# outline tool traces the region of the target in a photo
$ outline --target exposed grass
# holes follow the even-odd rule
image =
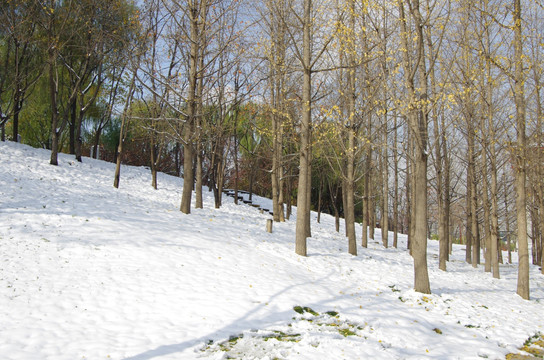
[[[230,336],[228,340],[217,342],[209,340],[206,345],[200,351],[207,353],[224,352],[227,359],[243,359],[245,355],[243,345],[237,346],[242,339],[249,341],[256,348],[261,348],[263,344],[273,340],[283,344],[280,346],[287,347],[293,346],[288,344],[296,343],[302,340],[302,335],[294,331],[287,331],[275,330],[265,331],[251,330],[242,334]],[[297,323],[304,322],[309,323],[315,326],[315,332],[329,334],[336,333],[344,337],[353,336],[358,336],[364,338],[360,332],[364,329],[364,325],[355,324],[340,318],[340,314],[335,311],[327,311],[321,314],[308,307],[296,306],[292,309],[300,316],[293,318],[294,322],[287,324],[288,329],[295,328]],[[312,345],[318,347],[317,343]]]
[[[528,338],[520,349],[521,353],[511,353],[506,355],[506,360],[523,360],[544,359],[544,335],[538,333]]]

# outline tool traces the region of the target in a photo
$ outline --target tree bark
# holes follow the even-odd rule
[[[517,233],[519,266],[518,271],[517,294],[527,301],[530,297],[529,286],[529,264],[528,245],[527,226],[526,203],[526,124],[524,84],[523,63],[523,44],[521,6],[520,0],[513,0],[514,9],[513,13],[514,25],[514,31],[515,73],[514,98],[516,110],[516,175],[515,173],[516,193]]]
[[[58,93],[56,79],[56,66],[57,62],[56,60],[57,54],[52,48],[49,52],[49,85],[51,108],[51,151],[50,164],[57,166],[58,164],[58,152],[59,140],[60,132],[58,128],[59,124],[58,114],[57,95]]]
[[[205,20],[202,17],[208,5],[206,0],[202,0],[199,2],[190,2],[188,11],[189,15],[190,29],[190,45],[189,68],[187,100],[187,112],[184,125],[183,146],[184,152],[183,175],[184,183],[180,207],[180,211],[188,215],[191,210],[191,201],[194,182],[193,160],[193,136],[196,112],[196,96],[198,73],[198,66],[201,42],[200,29]]]
[[[414,188],[413,211],[411,224],[413,237],[411,241],[412,245],[412,254],[414,261],[414,288],[417,292],[431,293],[427,265],[427,166],[428,116],[427,103],[428,99],[427,72],[425,61],[425,48],[423,32],[424,22],[420,10],[419,0],[412,0],[410,4],[410,11],[415,24],[417,60],[413,66],[405,50],[404,54],[405,82],[409,92],[410,104],[407,115],[409,128],[415,142],[414,165]],[[399,1],[399,11],[401,19],[402,36],[403,46],[408,50],[408,33],[406,27],[406,20],[404,12],[404,4]],[[417,72],[419,76],[418,90],[416,88],[414,78]]]
[[[357,247],[355,229],[355,202],[354,198],[355,184],[355,151],[356,147],[355,130],[355,102],[356,98],[355,83],[356,82],[355,67],[356,62],[354,52],[348,53],[348,64],[349,66],[347,80],[347,122],[346,127],[347,143],[346,156],[345,190],[345,206],[344,213],[346,225],[346,231],[348,239],[348,252],[352,255],[357,255]],[[355,4],[354,0],[350,0],[349,4],[350,12],[349,27],[355,32]]]
[[[384,144],[382,161],[383,165],[383,200],[382,219],[381,223],[382,243],[385,248],[388,248],[389,244],[388,240],[389,220],[389,173],[388,166],[389,168],[388,157],[388,136],[387,113],[385,109],[384,120]]]
[[[133,73],[129,88],[125,102],[123,112],[121,116],[121,121],[119,139],[119,143],[117,151],[116,164],[116,168],[114,178],[114,182],[113,186],[116,188],[119,188],[121,163],[124,151],[124,145],[127,129],[128,118],[128,114],[135,88],[136,72],[137,71],[133,71]]]
[[[491,231],[490,227],[491,219],[490,204],[488,192],[488,187],[487,176],[488,178],[487,163],[486,144],[483,144],[481,151],[481,166],[482,178],[480,183],[482,184],[482,202],[484,214],[483,228],[485,249],[484,256],[485,261],[484,268],[484,272],[491,272],[492,267],[491,264],[492,255],[491,250]]]
[[[312,110],[311,97],[311,21],[312,0],[304,0],[303,27],[303,60],[302,58],[303,72],[302,105],[302,114],[300,130],[299,182],[298,183],[297,206],[296,235],[295,253],[302,256],[307,256],[307,248],[306,239],[308,235],[308,228],[310,213],[308,197],[310,197],[309,191],[310,171],[310,159],[311,153],[310,146],[311,108]]]
[[[365,171],[363,179],[363,208],[362,239],[362,247],[366,248],[368,247],[369,219],[370,205],[369,207],[370,189],[370,176],[371,158],[372,152],[370,144],[367,144],[367,151],[365,163]]]
[[[394,225],[393,232],[393,247],[397,248],[398,243],[399,221],[398,207],[399,199],[399,186],[398,182],[399,178],[398,161],[398,156],[397,147],[398,141],[397,118],[396,112],[393,116],[394,118],[394,145],[393,149],[394,159],[394,189],[393,212],[393,221]]]

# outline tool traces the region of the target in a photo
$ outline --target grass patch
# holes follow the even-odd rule
[[[523,345],[519,350],[530,355],[519,353],[511,353],[506,355],[506,360],[521,360],[544,359],[544,336],[540,333],[536,333],[528,338]]]
[[[301,334],[296,333],[292,334],[290,334],[280,331],[275,330],[274,329],[273,334],[264,336],[261,338],[265,341],[269,341],[267,340],[274,339],[280,341],[296,342],[300,341]]]
[[[224,353],[224,358],[231,359],[257,358],[267,351],[277,351],[277,349],[282,349],[287,352],[297,343],[302,340],[303,334],[296,330],[300,324],[302,329],[312,334],[322,334],[325,336],[330,336],[330,334],[338,334],[343,337],[354,336],[366,339],[362,333],[366,325],[357,324],[341,318],[339,313],[335,311],[327,311],[321,314],[309,307],[295,306],[292,310],[301,315],[293,318],[293,322],[288,324],[280,330],[276,329],[266,330],[253,330],[245,332],[241,334],[230,336],[228,339],[216,342],[212,340],[207,341],[205,345],[201,348],[201,352],[209,354],[218,353]],[[316,347],[319,345],[319,341],[311,343]],[[253,351],[261,351],[256,353]]]
[[[344,328],[346,329],[339,329],[338,332],[345,337],[350,336],[357,336],[357,333],[356,333],[349,328]]]
[[[312,315],[317,316],[320,314],[318,313],[309,307],[306,307],[296,306],[292,309],[296,312],[300,314],[309,313]]]
[[[400,290],[396,288],[396,285],[392,285],[388,286],[391,290],[393,292],[400,292]]]

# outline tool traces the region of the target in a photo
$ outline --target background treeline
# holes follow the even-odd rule
[[[397,246],[397,232],[407,233],[415,267],[415,290],[430,293],[426,256],[427,236],[440,239],[440,268],[445,271],[452,243],[466,243],[466,261],[499,277],[499,263],[511,261],[511,251],[518,250],[519,266],[518,294],[529,299],[529,266],[542,264],[544,225],[544,135],[542,131],[543,7],[538,1],[502,0],[312,0],[141,0],[4,0],[0,5],[0,125],[2,141],[11,140],[51,150],[51,164],[56,165],[58,151],[73,153],[79,162],[86,155],[118,163],[113,185],[121,184],[120,163],[149,166],[153,187],[157,188],[157,170],[179,175],[194,186],[184,186],[180,210],[188,214],[193,206],[202,207],[202,188],[215,194],[215,207],[220,207],[223,188],[242,189],[272,198],[274,221],[286,221],[297,204],[296,253],[306,255],[306,239],[311,236],[310,210],[335,214],[337,232],[342,217],[351,255],[357,255],[356,222],[362,222],[361,246],[374,239],[374,226],[393,231],[382,239],[383,246]]]

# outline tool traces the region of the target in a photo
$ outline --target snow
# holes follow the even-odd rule
[[[273,233],[266,233],[265,225],[269,215],[247,205],[234,205],[232,198],[224,196],[224,207],[214,210],[212,193],[204,193],[204,209],[195,209],[187,216],[179,211],[183,180],[159,173],[159,190],[152,190],[150,172],[144,168],[122,166],[120,188],[113,189],[114,164],[85,158],[83,164],[64,154],[59,154],[59,166],[48,165],[49,152],[9,142],[0,144],[0,330],[0,359],[9,359],[224,359],[228,357],[250,359],[440,359],[501,358],[517,350],[528,337],[544,330],[544,277],[531,265],[531,301],[525,301],[516,295],[517,265],[501,265],[501,279],[494,279],[479,266],[476,270],[464,262],[464,246],[455,246],[447,272],[438,271],[438,242],[429,241],[429,270],[433,295],[422,295],[413,290],[413,263],[406,249],[406,238],[401,235],[398,249],[382,247],[380,229],[366,250],[359,246],[357,258],[347,254],[347,238],[334,231],[334,218],[323,214],[319,225],[312,213],[312,238],[308,239],[308,258],[294,254],[294,220],[275,224]],[[310,307],[316,314],[294,312],[294,306]],[[269,204],[269,200],[254,197],[254,201]]]

